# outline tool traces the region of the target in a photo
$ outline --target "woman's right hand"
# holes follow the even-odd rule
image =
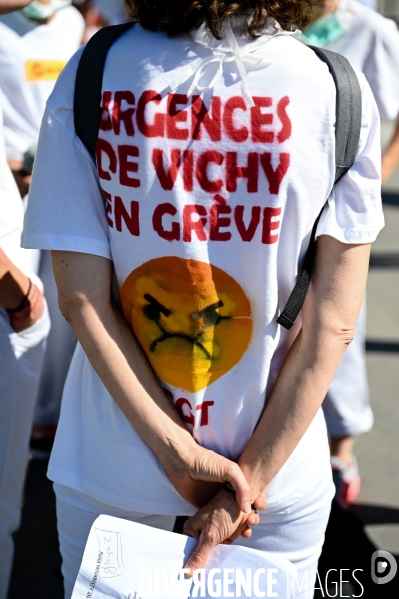
[[[242,511],[249,514],[251,510],[251,495],[250,488],[239,466],[234,462],[212,451],[199,446],[193,439],[193,445],[178,462],[164,467],[169,478],[180,495],[196,508],[200,508],[209,502],[226,483],[236,492],[236,501]]]

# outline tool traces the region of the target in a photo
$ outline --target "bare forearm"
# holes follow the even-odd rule
[[[0,248],[0,306],[7,310],[10,323],[15,332],[19,333],[31,327],[36,321],[42,317],[45,309],[44,299],[40,290],[31,282],[29,278],[20,271]]]
[[[0,14],[2,14],[21,9],[22,8],[28,5],[33,0],[0,0]]]
[[[399,162],[399,120],[398,120],[395,132],[390,142],[385,150],[383,154],[382,161],[382,180],[384,184],[391,175],[394,170]]]
[[[14,309],[20,304],[26,294],[29,287],[29,280],[13,263],[0,248],[0,306],[6,309]]]
[[[326,236],[319,238],[315,266],[309,291],[303,310],[303,328],[287,355],[258,426],[243,453],[239,463],[255,497],[266,488],[288,459],[305,433],[320,407],[346,348],[353,338],[366,286],[370,249],[370,245],[348,246]]]
[[[180,455],[184,455],[194,441],[171,402],[167,398],[148,364],[147,360],[119,309],[110,300],[109,305],[95,306],[85,302],[73,309],[69,309],[66,315],[92,365],[112,397],[134,428],[165,466],[176,460],[176,466]]]
[[[301,331],[288,353],[259,424],[238,463],[250,485],[254,499],[262,493],[287,461],[310,425],[322,403],[344,352],[345,346],[342,340],[326,335],[317,349],[307,347]]]

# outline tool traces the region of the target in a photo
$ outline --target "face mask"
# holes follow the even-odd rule
[[[346,29],[340,21],[336,13],[334,12],[326,15],[316,20],[299,38],[302,42],[308,45],[311,45],[322,48],[336,40],[346,33]]]
[[[37,0],[34,0],[33,2],[21,10],[22,14],[29,19],[41,21],[46,20],[50,17],[57,11],[71,4],[71,0],[53,0],[48,4],[43,4]]]

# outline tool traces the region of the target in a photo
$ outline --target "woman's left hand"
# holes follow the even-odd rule
[[[253,534],[250,527],[259,524],[259,516],[256,510],[249,514],[241,511],[233,494],[221,489],[212,500],[199,510],[195,515],[188,519],[184,526],[183,533],[200,541],[184,567],[191,570],[188,576],[192,576],[195,570],[204,568],[212,548],[219,544],[230,544],[240,536],[248,538]],[[266,498],[262,495],[255,502],[256,509],[263,510],[267,507]]]

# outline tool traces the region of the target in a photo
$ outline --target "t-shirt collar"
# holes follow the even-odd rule
[[[189,94],[196,88],[202,93],[214,87],[222,75],[223,71],[223,64],[229,62],[235,62],[240,75],[243,97],[247,106],[251,107],[255,105],[247,83],[247,72],[245,63],[253,67],[265,68],[271,64],[266,58],[263,48],[266,43],[277,36],[297,36],[299,31],[284,31],[274,19],[269,19],[265,28],[259,38],[252,41],[245,33],[243,26],[247,17],[229,18],[224,23],[224,36],[222,40],[217,40],[203,22],[190,36],[193,42],[198,44],[210,51],[209,55],[202,59],[193,61],[185,66],[169,87],[173,91],[183,83],[194,77]],[[199,83],[205,71],[210,64],[216,64],[218,68],[212,80],[204,86]]]

